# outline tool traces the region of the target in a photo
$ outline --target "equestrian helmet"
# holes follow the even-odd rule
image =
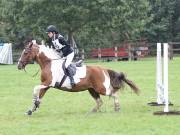
[[[53,25],[49,25],[46,30],[47,34],[49,32],[53,32],[58,33],[58,32],[57,28]]]

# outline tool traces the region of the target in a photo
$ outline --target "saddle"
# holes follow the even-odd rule
[[[68,73],[65,67],[65,63],[66,61],[63,62],[62,66],[63,72],[64,70],[64,75],[61,81],[62,82],[56,82],[55,84],[55,88],[60,88],[66,79],[68,75],[69,76],[70,73],[73,77],[76,73],[76,67],[82,67],[82,64],[83,60],[80,60],[76,62],[69,65],[68,68],[71,68],[71,71],[70,69]]]
[[[74,63],[70,64],[68,68],[72,69],[70,70],[70,74],[74,76],[76,73],[76,67],[82,67],[82,64],[83,60],[80,60]],[[66,76],[67,75],[68,77],[68,74],[65,67],[65,60],[62,65],[62,68]]]

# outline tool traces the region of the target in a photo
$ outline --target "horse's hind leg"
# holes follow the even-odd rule
[[[92,110],[91,112],[97,112],[99,110],[103,103],[100,97],[99,93],[98,93],[92,88],[88,89],[88,90],[91,95],[95,100],[96,101],[96,105]]]
[[[118,112],[120,109],[119,99],[117,98],[119,98],[118,91],[119,90],[115,90],[112,94],[112,96],[114,99],[114,110]]]

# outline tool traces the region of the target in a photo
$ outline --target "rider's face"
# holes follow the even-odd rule
[[[53,37],[53,33],[52,32],[48,32],[48,37],[51,38]]]

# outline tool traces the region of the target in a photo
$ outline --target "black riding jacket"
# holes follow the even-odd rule
[[[73,50],[70,45],[70,44],[67,43],[64,38],[61,34],[57,34],[53,36],[51,40],[52,42],[52,47],[58,52],[62,51],[63,56],[66,57],[68,55],[73,52]]]

